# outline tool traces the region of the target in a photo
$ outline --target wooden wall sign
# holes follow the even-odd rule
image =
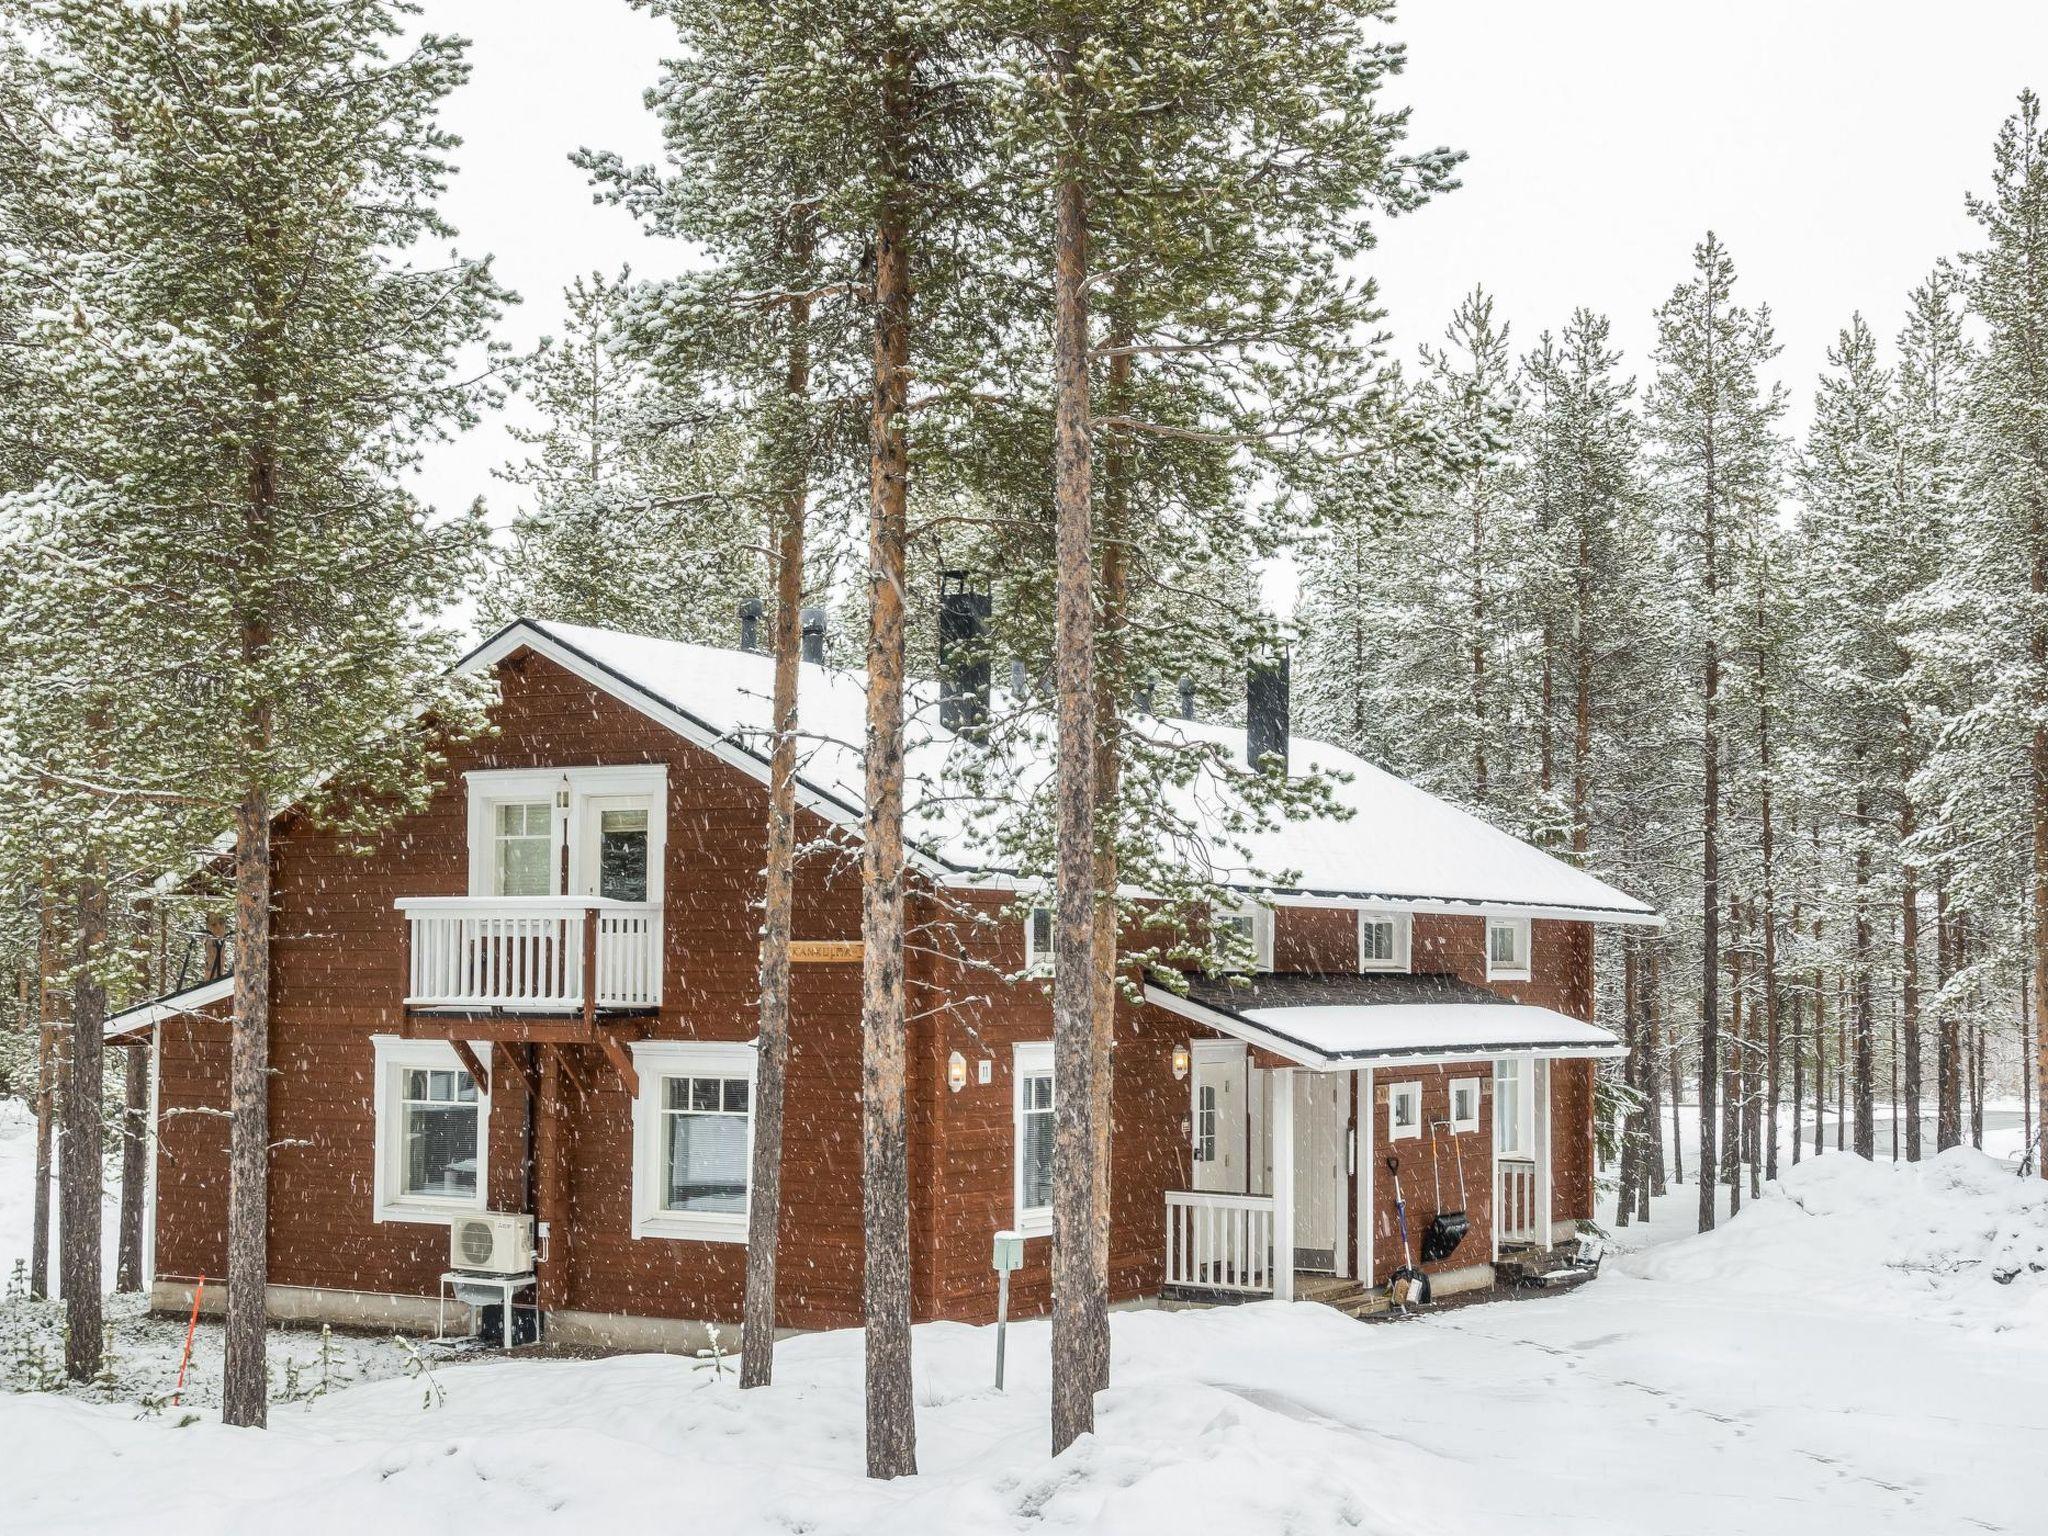
[[[865,945],[859,940],[829,940],[825,941],[791,941],[790,957],[793,964],[861,963]]]

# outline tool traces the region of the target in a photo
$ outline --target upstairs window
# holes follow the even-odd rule
[[[498,802],[492,806],[493,849],[491,894],[512,897],[555,895],[554,809],[552,800]]]
[[[1212,919],[1214,963],[1219,972],[1270,972],[1273,968],[1274,946],[1274,913],[1269,907],[1249,906],[1233,912],[1218,914]]]
[[[1358,967],[1361,972],[1404,972],[1410,970],[1410,922],[1406,913],[1361,912],[1359,916],[1359,946]]]
[[[1530,932],[1528,920],[1515,918],[1489,918],[1486,925],[1488,980],[1527,980],[1530,976]]]
[[[641,904],[649,899],[649,809],[643,805],[634,807],[602,807],[598,809],[598,896]]]
[[[1054,971],[1054,929],[1052,908],[1045,906],[1034,906],[1027,911],[1025,923],[1026,973],[1037,976],[1051,976]]]

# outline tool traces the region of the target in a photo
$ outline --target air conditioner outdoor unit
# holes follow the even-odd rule
[[[519,1275],[534,1270],[534,1224],[531,1215],[488,1212],[455,1217],[450,1227],[450,1262],[452,1270],[481,1275]]]

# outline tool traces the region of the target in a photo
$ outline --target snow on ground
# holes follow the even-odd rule
[[[1047,1334],[1043,1323],[1012,1328],[1009,1391],[992,1390],[992,1331],[947,1324],[917,1330],[920,1478],[881,1486],[862,1477],[860,1335],[822,1333],[784,1342],[773,1389],[739,1394],[729,1370],[677,1357],[439,1361],[392,1376],[277,1407],[262,1434],[56,1393],[0,1393],[0,1531],[317,1532],[671,1528],[743,1533],[1185,1532],[1562,1533],[1622,1536],[2037,1533],[2048,1498],[2048,1249],[2048,1186],[2015,1179],[2000,1161],[1962,1150],[1913,1168],[1829,1155],[1806,1164],[1712,1235],[1686,1238],[1694,1190],[1680,1186],[1625,1241],[1600,1278],[1575,1293],[1368,1327],[1313,1305],[1118,1314],[1114,1386],[1102,1398],[1098,1434],[1055,1462],[1046,1458]],[[318,1337],[281,1335],[281,1348],[310,1355]]]

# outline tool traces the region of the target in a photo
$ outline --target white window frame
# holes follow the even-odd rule
[[[1218,913],[1215,920],[1219,924],[1234,919],[1249,918],[1252,928],[1252,944],[1254,952],[1253,972],[1257,974],[1271,973],[1274,967],[1275,945],[1275,910],[1271,907],[1256,903],[1247,903],[1234,909]]]
[[[477,1084],[478,1142],[476,1192],[469,1199],[400,1194],[399,1160],[403,1154],[399,1074],[406,1070],[457,1070],[469,1075],[452,1044],[445,1041],[405,1039],[389,1035],[372,1036],[374,1055],[373,1113],[374,1117],[373,1220],[379,1223],[451,1224],[455,1217],[488,1208],[491,1095],[483,1084]],[[488,1073],[493,1069],[490,1042],[471,1042],[471,1048]]]
[[[1453,1134],[1478,1132],[1481,1123],[1482,1081],[1478,1076],[1451,1079],[1448,1085],[1448,1120]],[[1470,1114],[1461,1116],[1458,1111],[1460,1094],[1470,1094]]]
[[[1052,940],[1054,934],[1052,906],[1043,904],[1035,904],[1026,908],[1024,919],[1025,961],[1025,974],[1036,977],[1051,977],[1055,972],[1055,958]],[[1038,943],[1036,932],[1038,918],[1041,913],[1046,917],[1048,941],[1043,947]]]
[[[492,897],[495,872],[495,809],[499,804],[547,801],[553,804],[556,855],[567,841],[567,890],[553,894],[583,895],[594,889],[595,866],[588,801],[617,797],[645,797],[649,802],[648,905],[659,906],[663,898],[665,863],[667,764],[644,764],[543,769],[473,770],[466,775],[468,805],[469,895],[483,899]]]
[[[1412,970],[1412,919],[1409,913],[1379,909],[1361,909],[1358,914],[1357,931],[1357,968],[1360,973],[1406,973]],[[1393,930],[1393,955],[1390,959],[1366,958],[1365,947],[1367,924],[1391,923]]]
[[[751,1181],[753,1140],[755,1131],[757,1050],[750,1042],[640,1041],[631,1046],[640,1091],[633,1100],[633,1238],[746,1243],[752,1194]],[[738,1212],[685,1212],[666,1210],[662,1204],[664,1104],[665,1082],[670,1079],[689,1076],[745,1078],[749,1084],[747,1127],[748,1208]]]
[[[1489,916],[1485,919],[1484,942],[1488,980],[1529,980],[1531,976],[1531,922],[1525,917]],[[1493,938],[1496,931],[1503,929],[1513,930],[1518,961],[1512,964],[1496,964],[1494,957]]]
[[[1494,1065],[1495,1096],[1494,1141],[1497,1158],[1525,1161],[1536,1161],[1536,1138],[1535,1129],[1536,1103],[1535,1088],[1536,1066],[1534,1057],[1510,1056],[1497,1059]],[[1503,1138],[1511,1125],[1519,1135],[1513,1146],[1504,1145]]]
[[[1013,1207],[1014,1229],[1026,1237],[1049,1236],[1053,1230],[1053,1214],[1051,1206],[1027,1209],[1024,1203],[1024,1085],[1027,1077],[1051,1074],[1054,1070],[1054,1048],[1051,1042],[1018,1043],[1013,1049]],[[1057,1103],[1057,1086],[1055,1081],[1054,1095],[1055,1115]]]
[[[1422,1134],[1422,1083],[1418,1081],[1389,1083],[1387,1116],[1388,1142],[1420,1138]],[[1406,1102],[1412,1106],[1411,1123],[1404,1127],[1400,1122],[1399,1104]]]

